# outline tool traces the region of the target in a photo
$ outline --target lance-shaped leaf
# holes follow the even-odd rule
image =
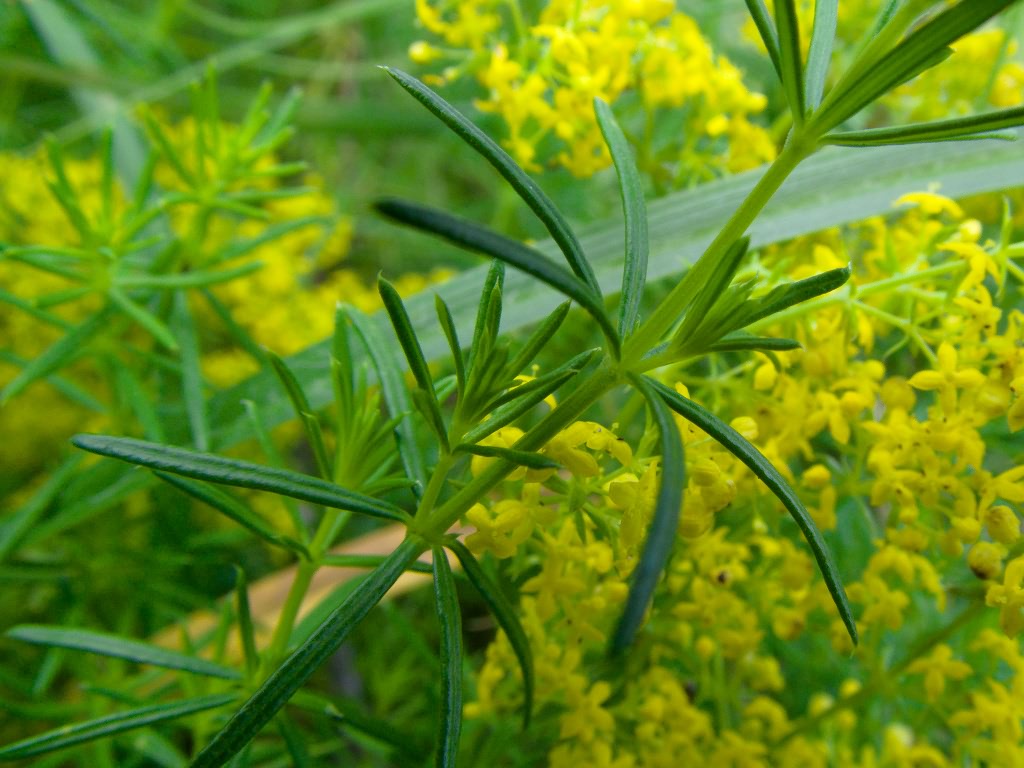
[[[749,12],[770,58],[774,69],[781,79],[781,67],[778,37],[769,12],[763,0],[745,0]]]
[[[141,305],[132,300],[126,293],[116,286],[110,286],[107,291],[107,295],[112,305],[119,309],[152,335],[159,343],[172,352],[178,352],[178,343],[171,331],[162,320]]]
[[[195,759],[191,768],[218,768],[245,747],[339,646],[373,607],[377,605],[394,583],[423,550],[423,546],[411,539],[405,539],[387,558],[381,566],[366,577],[308,638],[276,669]]]
[[[279,356],[268,350],[266,354],[276,375],[286,392],[298,419],[304,426],[308,443],[313,454],[320,476],[329,480],[333,474],[321,428],[301,386],[288,366]]]
[[[21,392],[36,380],[47,376],[68,364],[80,355],[88,342],[104,327],[109,313],[109,308],[103,308],[72,329],[30,362],[0,391],[0,406]]]
[[[439,768],[453,768],[456,764],[462,721],[462,678],[463,658],[461,610],[450,565],[443,547],[436,546],[432,547],[435,607],[441,629],[440,638],[441,676],[442,689],[438,739],[435,765]]]
[[[804,81],[799,30],[796,10],[794,0],[775,0],[774,5],[776,26],[778,38],[780,74],[784,91],[796,126],[802,125],[804,117]]]
[[[487,402],[483,409],[485,412],[494,410],[507,403],[542,389],[550,393],[552,391],[551,387],[555,380],[564,381],[563,375],[567,372],[574,373],[582,369],[591,360],[594,353],[591,349],[571,358],[563,364],[543,375],[514,385],[497,395]]]
[[[790,351],[802,347],[798,341],[786,338],[763,337],[743,332],[735,332],[722,337],[708,348],[708,352],[747,351]]]
[[[967,2],[959,2],[942,12],[913,32],[877,61],[861,76],[851,81],[844,78],[844,87],[837,86],[824,101],[814,118],[815,132],[824,133],[837,126],[885,93],[945,58],[949,46],[1013,3],[1015,0],[971,0]]]
[[[200,358],[201,354],[197,330],[193,315],[188,303],[188,297],[184,291],[177,291],[174,296],[171,320],[173,330],[180,347],[182,394],[196,449],[202,451],[209,450],[209,426],[207,417]]]
[[[154,473],[162,480],[190,496],[207,504],[222,514],[246,528],[269,543],[291,550],[308,559],[309,553],[303,544],[279,533],[241,502],[228,494],[205,483],[160,471]]]
[[[479,562],[464,544],[454,539],[449,539],[445,545],[458,557],[466,576],[484,600],[498,624],[507,637],[519,663],[523,680],[524,696],[523,729],[528,727],[532,711],[534,684],[534,675],[532,655],[528,639],[514,607],[508,600],[500,588],[486,573]]]
[[[476,312],[473,336],[467,362],[467,369],[471,370],[477,366],[475,361],[479,358],[485,358],[489,351],[494,339],[488,337],[488,323],[492,313],[490,307],[492,301],[496,298],[500,299],[504,287],[505,273],[504,263],[499,259],[493,259],[488,269],[480,295]],[[500,321],[500,309],[498,313]]]
[[[779,472],[763,454],[733,428],[696,403],[680,395],[663,384],[647,379],[650,386],[654,387],[670,408],[707,433],[750,469],[782,503],[799,527],[810,547],[834,602],[852,640],[856,644],[858,640],[857,629],[843,585],[828,548],[814,522],[796,494]]]
[[[507,380],[519,375],[533,360],[540,351],[551,339],[564,320],[571,306],[570,302],[564,302],[557,307],[530,335],[515,354],[508,362],[500,378]]]
[[[805,74],[805,103],[807,108],[813,112],[820,104],[826,80],[837,28],[838,0],[817,0],[815,4],[814,21]]]
[[[551,200],[502,148],[450,104],[418,80],[397,69],[385,67],[385,71],[464,141],[486,159],[505,179],[540,219],[565,257],[572,271],[592,293],[600,296],[599,286],[577,238],[565,219]]]
[[[319,563],[324,566],[344,568],[376,568],[383,563],[386,557],[381,555],[328,554],[320,558]],[[432,568],[428,563],[414,562],[407,567],[407,571],[417,573],[432,574]]]
[[[734,321],[729,325],[729,330],[744,327],[795,305],[832,291],[840,287],[848,281],[852,270],[847,266],[826,271],[805,279],[778,286],[763,296],[748,301],[735,315]]]
[[[19,625],[7,631],[6,637],[37,645],[78,650],[103,656],[118,658],[136,663],[183,671],[230,680],[240,679],[239,673],[233,669],[193,656],[161,648],[147,643],[110,634],[81,629],[70,629],[65,627],[36,625]]]
[[[122,289],[135,289],[139,288],[162,289],[199,288],[235,280],[252,274],[262,268],[263,264],[257,261],[222,270],[201,270],[172,274],[151,274],[147,273],[116,275],[113,282]]]
[[[714,266],[707,280],[686,309],[686,314],[682,323],[672,339],[672,345],[677,347],[688,343],[696,330],[703,323],[714,306],[727,296],[730,284],[749,246],[749,238],[743,237],[732,244]]]
[[[255,632],[251,612],[248,591],[248,584],[245,572],[241,567],[235,565],[235,607],[238,630],[243,652],[247,674],[250,678],[256,671],[259,664],[259,655],[255,640]]]
[[[17,760],[44,754],[86,742],[163,722],[179,719],[192,714],[221,707],[236,699],[231,693],[199,697],[172,703],[143,707],[59,728],[0,748],[0,760]]]
[[[618,349],[618,336],[606,314],[600,297],[583,283],[539,252],[525,245],[472,222],[435,209],[404,201],[389,199],[374,204],[378,211],[392,219],[439,236],[457,245],[496,258],[529,274],[580,304],[598,323],[614,349]]]
[[[685,485],[685,465],[683,443],[677,426],[664,402],[644,377],[631,376],[631,380],[650,407],[658,431],[661,456],[661,473],[655,509],[639,560],[633,572],[629,591],[624,608],[609,645],[610,654],[618,654],[631,644],[639,628],[675,544]]]
[[[625,252],[618,327],[620,337],[626,337],[636,325],[645,284],[649,252],[648,221],[642,184],[631,149],[609,105],[599,98],[595,98],[594,107],[598,123],[613,160],[619,181],[625,225]]]
[[[498,446],[487,446],[464,443],[456,446],[456,451],[491,458],[501,458],[513,464],[534,469],[558,469],[561,465],[556,461],[537,453],[517,450]]]
[[[407,516],[401,509],[385,502],[350,491],[321,479],[287,470],[262,466],[252,463],[134,439],[80,433],[72,438],[73,444],[84,450],[157,470],[220,484],[266,491],[328,507],[348,510],[376,517],[404,522]]]
[[[1015,134],[1002,134],[993,132],[1024,125],[1024,107],[1015,107],[972,116],[931,122],[857,131],[835,132],[827,134],[821,139],[822,143],[853,147],[872,147],[877,146],[991,138],[1014,140]]]
[[[413,407],[403,376],[403,370],[392,351],[392,346],[385,343],[376,326],[359,310],[351,307],[339,308],[336,323],[345,318],[352,324],[371,360],[390,416],[398,421],[394,429],[400,457],[406,474],[420,493],[427,483],[426,471],[416,440],[414,425],[409,417]]]
[[[435,310],[449,346],[456,375],[456,385],[459,400],[464,396],[466,382],[465,363],[454,319],[448,305],[440,296],[435,294]]]

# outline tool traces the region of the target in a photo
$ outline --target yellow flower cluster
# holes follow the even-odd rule
[[[779,283],[854,261],[852,284],[771,320],[759,331],[798,338],[804,349],[705,369],[682,373],[676,389],[722,413],[788,477],[823,530],[839,529],[856,554],[839,554],[863,642],[854,650],[802,541],[777,502],[745,467],[700,430],[679,421],[685,445],[687,486],[679,540],[640,639],[615,673],[601,663],[605,643],[625,597],[654,505],[660,468],[643,447],[629,452],[613,431],[592,422],[575,423],[544,450],[566,467],[561,473],[522,471],[496,497],[469,513],[471,548],[499,556],[514,575],[530,573],[521,590],[520,615],[536,659],[538,705],[556,719],[558,736],[550,745],[548,764],[628,767],[688,764],[698,757],[709,765],[951,765],[1022,760],[1020,704],[1010,704],[1024,685],[1024,656],[1013,637],[1024,629],[1024,556],[1019,548],[1024,467],[1006,466],[1005,451],[990,448],[992,435],[1011,435],[1023,427],[1020,378],[1024,370],[1024,315],[1002,298],[1024,284],[1014,248],[983,236],[985,228],[953,202],[930,191],[901,198],[899,214],[764,250],[751,268]],[[511,717],[521,699],[516,659],[501,633],[488,649],[468,715],[484,718]],[[803,649],[833,670],[827,673],[780,649],[780,641]],[[942,634],[954,611],[969,627],[953,644]],[[914,708],[931,708],[938,716],[921,723]],[[810,692],[794,699],[793,676]],[[511,446],[519,432],[499,438]]]
[[[736,66],[714,51],[693,20],[668,0],[634,0],[619,2],[552,0],[541,7],[535,18],[527,18],[518,1],[481,0],[473,1],[417,0],[417,14],[423,27],[446,42],[446,49],[419,42],[409,52],[416,62],[449,61],[442,78],[450,81],[472,73],[487,90],[488,96],[476,103],[480,110],[500,115],[507,128],[506,146],[521,165],[534,171],[550,160],[579,176],[589,176],[611,163],[594,116],[594,98],[621,105],[627,125],[636,129],[639,164],[660,187],[681,186],[757,166],[775,157],[775,147],[764,130],[750,119],[765,109],[766,98],[747,89]],[[514,23],[503,23],[506,11]]]

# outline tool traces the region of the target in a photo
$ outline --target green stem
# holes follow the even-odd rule
[[[635,363],[656,344],[675,322],[703,284],[718,261],[733,244],[744,235],[750,225],[799,163],[812,153],[816,147],[802,135],[795,135],[757,183],[708,247],[704,254],[662,301],[649,317],[625,344],[623,360]]]

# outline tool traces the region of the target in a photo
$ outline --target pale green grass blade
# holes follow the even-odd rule
[[[21,625],[8,630],[5,634],[9,638],[36,645],[77,650],[98,655],[122,659],[136,663],[177,670],[229,680],[238,680],[241,676],[237,671],[197,657],[169,650],[143,642],[110,634],[81,629],[73,629],[59,626]]]
[[[805,73],[805,102],[807,109],[812,111],[818,107],[821,102],[827,76],[837,29],[838,0],[816,0],[812,34]]]

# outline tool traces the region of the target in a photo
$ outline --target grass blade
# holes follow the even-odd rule
[[[618,329],[620,337],[626,337],[635,327],[640,308],[646,277],[649,252],[648,223],[642,184],[631,149],[609,105],[598,97],[594,103],[597,120],[614,162],[619,181],[625,224],[625,254],[620,304]]]
[[[456,765],[462,721],[462,675],[463,661],[461,611],[451,569],[443,548],[435,545],[432,549],[435,601],[435,605],[440,627],[440,647],[442,692],[438,742],[435,763],[438,768],[452,768]]]
[[[515,609],[498,586],[486,573],[479,562],[462,542],[450,538],[446,545],[458,558],[465,574],[488,606],[498,625],[506,635],[519,663],[523,680],[524,696],[523,726],[524,730],[528,727],[532,712],[534,685],[534,673],[532,655],[529,642]]]
[[[303,557],[309,558],[309,552],[303,544],[279,533],[235,498],[205,483],[158,471],[154,472],[159,478],[186,494],[207,504],[230,519],[241,525],[271,544],[285,548],[297,553]]]
[[[261,466],[252,463],[134,439],[99,435],[79,434],[72,438],[73,444],[84,450],[157,470],[220,484],[266,491],[328,507],[347,510],[385,519],[404,522],[406,515],[401,509],[382,501],[350,491],[321,479],[287,470]]]
[[[241,677],[237,671],[201,658],[169,650],[135,640],[109,634],[80,629],[70,629],[58,626],[20,625],[9,630],[4,634],[10,638],[37,645],[78,650],[98,655],[122,659],[136,663],[189,672],[196,674],[236,681]]]
[[[605,312],[601,299],[584,284],[539,252],[523,244],[474,223],[439,210],[399,200],[383,200],[374,206],[384,215],[409,226],[432,233],[460,246],[501,260],[531,275],[580,304],[598,323],[617,353],[619,338]]]
[[[345,639],[387,592],[399,577],[424,549],[414,539],[405,539],[388,557],[382,565],[370,574],[286,660],[260,687],[195,759],[191,768],[218,768],[248,744]]]
[[[565,257],[572,271],[592,293],[600,296],[600,288],[578,240],[566,221],[554,204],[532,179],[516,164],[514,160],[489,137],[446,101],[418,80],[397,69],[384,67],[385,71],[464,141],[485,158],[505,179],[540,219]]]
[[[163,722],[174,720],[196,713],[221,707],[236,699],[232,694],[220,694],[200,697],[173,703],[144,707],[67,726],[0,748],[0,760],[15,760],[44,754],[75,745]]]
[[[802,68],[800,39],[797,15],[794,0],[775,0],[774,5],[776,26],[779,44],[779,55],[780,75],[783,87],[795,124],[799,127],[803,122],[805,113],[804,90],[804,77]]]
[[[659,488],[654,514],[647,533],[640,559],[633,572],[628,596],[624,608],[609,645],[609,652],[614,655],[622,652],[633,642],[676,541],[678,525],[686,482],[683,442],[675,422],[662,400],[643,377],[630,377],[651,409],[659,433],[662,458]]]
[[[745,0],[749,12],[770,57],[773,67],[782,80],[781,61],[778,38],[769,12],[763,0]]]
[[[830,133],[821,138],[822,143],[851,147],[870,147],[890,145],[987,138],[997,138],[1015,140],[1015,134],[991,134],[991,132],[1021,126],[1024,122],[1024,107],[1016,107],[972,116],[910,125]]]
[[[706,432],[743,463],[757,476],[782,503],[799,527],[809,545],[838,611],[854,644],[858,642],[858,634],[850,606],[840,577],[827,547],[814,522],[793,490],[779,472],[760,451],[729,425],[696,403],[680,395],[666,386],[648,379],[670,408]]]
[[[805,74],[805,102],[808,109],[813,112],[821,102],[830,62],[837,29],[838,0],[816,0],[813,27]]]

